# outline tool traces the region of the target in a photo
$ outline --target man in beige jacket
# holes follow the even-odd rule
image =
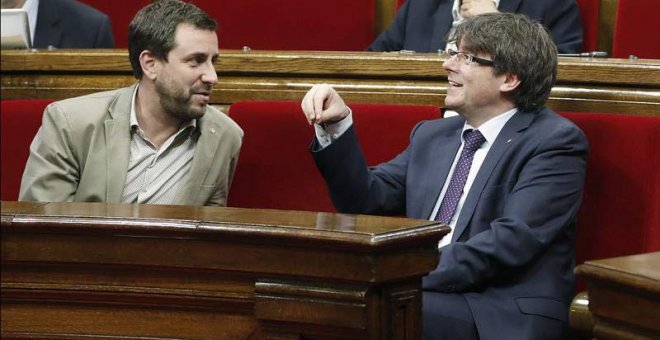
[[[129,58],[138,83],[130,87],[56,102],[46,108],[41,127],[30,148],[30,154],[22,180],[19,199],[34,201],[66,201],[206,205],[225,205],[240,149],[243,132],[230,118],[208,105],[212,88],[217,81],[214,65],[219,53],[215,21],[195,6],[178,0],[163,0],[151,4],[138,12],[129,27]]]

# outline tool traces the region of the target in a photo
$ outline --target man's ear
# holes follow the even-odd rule
[[[500,91],[502,92],[509,93],[514,90],[519,86],[520,82],[520,81],[517,75],[512,73],[507,73],[503,76],[505,76],[504,82],[500,85]]]
[[[156,80],[160,68],[160,64],[150,51],[145,50],[140,53],[139,59],[140,63],[144,76],[152,80]]]

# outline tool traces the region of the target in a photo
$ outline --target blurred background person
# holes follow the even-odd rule
[[[367,50],[372,51],[392,51],[407,50],[419,52],[434,52],[447,49],[456,49],[455,46],[447,46],[447,37],[450,30],[465,19],[479,14],[495,12],[507,12],[525,14],[534,21],[541,23],[548,29],[557,47],[559,53],[581,53],[583,42],[583,28],[578,5],[575,0],[407,0],[399,9],[393,22],[388,29],[381,33]]]
[[[90,6],[74,0],[1,0],[2,9],[13,8],[20,8],[25,9],[28,15],[32,45],[35,48],[114,48],[114,38],[112,32],[110,19],[107,15]]]

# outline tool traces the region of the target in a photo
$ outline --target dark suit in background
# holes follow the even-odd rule
[[[51,46],[58,48],[114,48],[114,41],[110,21],[107,15],[85,4],[72,0],[40,0],[39,4],[33,44],[33,48],[47,48]]]
[[[453,24],[452,9],[454,0],[407,0],[400,8],[393,22],[387,30],[380,34],[368,49],[370,51],[390,51],[409,50],[419,52],[435,52],[445,48],[447,35]],[[575,0],[501,0],[498,8],[499,12],[508,12],[524,14],[533,20],[542,23],[548,28],[553,39],[558,48],[559,53],[581,53],[583,41],[583,28],[578,6]]]

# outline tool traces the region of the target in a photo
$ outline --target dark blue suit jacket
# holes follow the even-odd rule
[[[588,146],[583,132],[569,121],[545,108],[537,112],[518,112],[507,122],[489,151],[471,187],[457,221],[452,243],[442,249],[439,267],[422,281],[424,290],[464,294],[472,311],[481,339],[528,339],[561,337],[561,332],[568,329],[567,318],[574,287],[573,282],[575,222],[582,195]],[[340,212],[376,214],[404,214],[410,218],[428,219],[458,150],[464,119],[457,117],[422,122],[413,130],[408,148],[392,160],[368,169],[352,128],[325,149],[319,151],[317,141],[312,147],[313,155],[328,185],[332,201]]]
[[[435,52],[445,48],[447,35],[452,26],[453,19],[451,11],[455,0],[407,0],[400,8],[391,26],[381,34],[377,38],[367,50],[372,51],[390,51],[409,50],[419,52]],[[543,24],[548,28],[560,53],[581,53],[583,41],[583,29],[579,9],[575,0],[501,0],[498,10],[502,12],[523,13],[533,20]]]
[[[35,48],[46,48],[50,45],[57,48],[114,48],[114,41],[110,21],[107,15],[85,4],[70,0],[41,0],[39,4],[33,46]]]

